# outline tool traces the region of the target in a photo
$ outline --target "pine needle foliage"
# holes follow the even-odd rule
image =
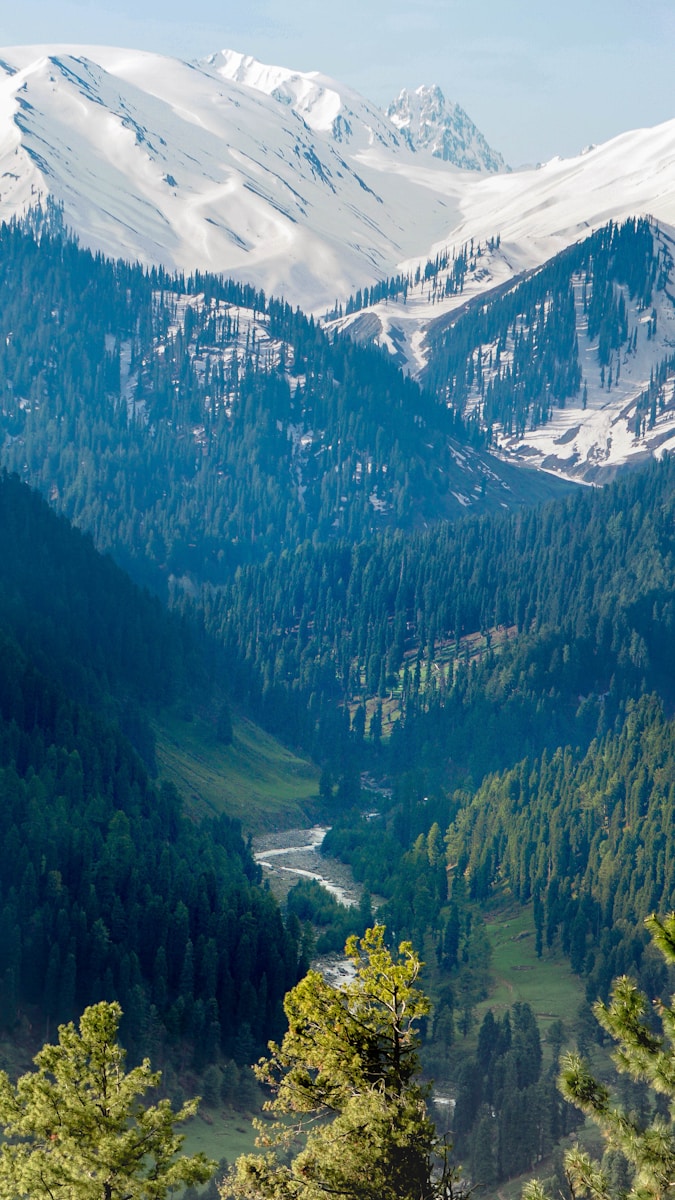
[[[419,1079],[417,1026],[431,1009],[427,996],[416,986],[421,964],[410,943],[402,942],[395,954],[385,946],[385,928],[379,925],[347,940],[346,953],[354,967],[354,979],[335,987],[313,970],[286,996],[285,1007],[289,1028],[280,1046],[270,1042],[270,1058],[261,1060],[256,1069],[257,1077],[273,1091],[265,1107],[278,1118],[274,1123],[258,1122],[258,1145],[265,1153],[240,1156],[221,1193],[242,1200],[316,1200],[328,1196],[349,1200],[424,1200],[453,1194],[458,1188],[458,1174],[449,1164],[448,1152],[426,1111],[426,1088]]]
[[[612,1056],[619,1072],[644,1085],[666,1101],[657,1102],[655,1115],[646,1120],[615,1103],[609,1089],[592,1075],[586,1063],[577,1055],[569,1054],[563,1058],[559,1086],[564,1096],[599,1126],[609,1149],[621,1153],[629,1165],[632,1178],[629,1188],[614,1189],[608,1171],[576,1147],[565,1155],[565,1174],[574,1200],[667,1200],[675,1194],[675,995],[669,1005],[657,999],[652,1006],[631,978],[623,976],[615,980],[608,1005],[599,1000],[593,1008],[598,1021],[618,1045]],[[675,911],[662,920],[653,914],[645,921],[654,942],[669,965],[675,964]],[[533,1181],[524,1188],[523,1200],[548,1200],[539,1181]],[[650,1006],[654,1010],[660,1029],[650,1018]]]
[[[125,1053],[116,1039],[122,1011],[118,1003],[101,1002],[84,1010],[77,1030],[72,1023],[60,1026],[58,1045],[45,1045],[35,1058],[36,1070],[23,1075],[14,1086],[4,1072],[0,1073],[0,1119],[6,1139],[0,1150],[0,1200],[141,1200],[161,1200],[176,1187],[206,1182],[217,1166],[200,1153],[191,1157],[177,1157],[184,1138],[175,1132],[175,1125],[196,1114],[197,1100],[189,1101],[176,1113],[167,1099],[146,1107],[140,1098],[159,1084],[161,1073],[152,1071],[148,1060],[127,1072],[124,1068]]]

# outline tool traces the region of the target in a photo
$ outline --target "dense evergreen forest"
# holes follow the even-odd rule
[[[539,596],[541,516],[439,524],[437,519],[466,505],[508,506],[517,498],[501,468],[466,444],[477,431],[463,403],[418,389],[381,353],[327,337],[311,319],[244,286],[201,275],[185,280],[106,261],[81,250],[48,222],[42,230],[6,226],[0,234],[0,273],[7,299],[0,317],[3,459],[134,573],[172,598],[205,611],[207,628],[224,642],[235,693],[268,727],[323,757],[335,746],[333,773],[360,731],[388,735],[391,719],[405,715],[405,756],[416,725],[418,758],[432,722],[415,720],[427,708],[458,735],[446,754],[479,778],[499,763],[499,743],[511,738],[507,720],[518,720],[519,689],[500,714],[479,718],[471,672],[460,669],[462,656],[476,657],[466,637],[479,632],[489,641],[557,625],[556,605],[567,614],[576,605],[581,561],[567,564],[544,588],[551,604],[544,614]],[[666,268],[647,221],[633,221],[599,231],[514,289],[464,314],[446,334],[430,358],[447,385],[458,378],[458,354],[470,374],[471,346],[505,338],[521,340],[523,370],[545,370],[551,402],[579,384],[573,339],[564,330],[573,273],[584,273],[584,305],[603,346],[624,335],[619,283],[646,307]],[[546,703],[525,752],[569,737],[570,715],[564,701],[559,713]],[[606,691],[615,666],[610,652],[592,656],[597,678],[567,682],[583,694]],[[520,471],[520,496],[540,494],[537,473]],[[523,392],[513,375],[517,355],[499,381],[512,397]],[[495,760],[488,762],[476,739],[492,742],[497,739]],[[620,631],[624,649],[633,633],[629,618]],[[413,531],[422,520],[437,524],[429,535]],[[356,718],[351,738],[345,701]],[[433,731],[431,762],[440,738]]]
[[[234,691],[281,732],[343,756],[358,743],[380,754],[381,706],[394,720],[387,752],[396,770],[414,761],[429,767],[451,764],[454,780],[479,782],[484,774],[540,747],[591,739],[600,721],[611,722],[621,700],[652,688],[673,701],[672,625],[674,465],[669,459],[643,473],[627,475],[607,490],[581,490],[564,503],[491,518],[471,518],[408,537],[396,533],[355,546],[337,541],[317,548],[307,545],[256,567],[242,568],[229,586],[205,592],[206,625],[229,647]]]
[[[437,332],[423,389],[404,377],[384,354],[333,336],[283,302],[209,275],[179,278],[93,257],[49,221],[0,229],[0,425],[3,461],[88,534],[78,534],[13,476],[0,479],[0,756],[3,848],[0,1022],[10,1028],[22,1012],[51,1023],[105,997],[121,1000],[131,1052],[153,1041],[202,1068],[220,1055],[245,1063],[282,1027],[281,998],[304,970],[307,945],[301,923],[312,921],[327,948],[370,922],[370,892],[382,898],[378,920],[432,952],[442,982],[430,1032],[448,1046],[471,1031],[474,1008],[489,992],[489,953],[480,909],[497,894],[530,905],[539,954],[562,949],[593,999],[620,970],[636,971],[651,995],[661,989],[663,972],[639,930],[647,911],[673,907],[675,848],[670,819],[675,785],[675,462],[669,457],[604,489],[582,489],[554,503],[534,505],[553,488],[534,473],[510,471],[487,453],[490,428],[539,424],[582,385],[574,320],[581,305],[602,371],[637,336],[626,320],[625,295],[647,313],[669,266],[645,220],[610,226]],[[229,737],[228,704],[233,702],[322,765],[321,802],[333,825],[325,848],[349,862],[367,890],[360,910],[347,918],[311,884],[294,890],[283,921],[233,821],[190,822],[174,789],[154,781],[153,710],[177,702],[200,708]],[[458,1079],[456,1138],[468,1162],[484,1161],[491,1183],[535,1162],[570,1124],[542,1067],[532,1015],[525,1006],[481,1029],[476,1059]],[[643,416],[657,403],[667,362],[645,390]],[[370,819],[362,820],[364,772],[383,784],[366,798]],[[154,590],[142,593],[96,545]],[[458,260],[435,263],[430,287],[455,268]]]
[[[155,598],[138,590],[111,560],[101,558],[91,544],[15,478],[0,476],[0,836],[3,848],[0,894],[3,934],[0,946],[0,1024],[12,1030],[20,1015],[45,1023],[73,1018],[87,1003],[119,998],[125,1011],[125,1041],[136,1055],[148,1047],[186,1046],[197,1070],[225,1055],[245,1064],[282,1024],[281,999],[303,970],[297,923],[284,927],[276,903],[259,886],[259,874],[237,824],[224,816],[196,825],[182,813],[182,800],[171,785],[156,786],[120,726],[146,736],[148,705],[166,704],[179,693],[214,698],[202,681],[208,678],[207,650],[181,620],[165,612]]]
[[[551,1153],[557,1142],[579,1124],[578,1113],[564,1102],[556,1087],[557,1054],[553,1053],[553,1069],[544,1070],[542,1045],[535,1015],[527,1003],[518,1002],[500,1018],[488,1010],[479,1030],[475,1056],[466,1059],[462,1065],[457,1082],[456,1116],[454,1121],[455,1149],[481,1190],[529,1170]]]
[[[533,903],[534,931],[541,954],[560,945],[577,973],[587,978],[587,996],[606,995],[611,978],[622,971],[636,971],[651,995],[662,985],[640,924],[649,911],[672,908],[674,846],[670,811],[673,773],[673,596],[675,465],[668,459],[644,472],[629,475],[602,491],[584,491],[564,504],[502,520],[457,527],[463,538],[482,528],[498,580],[511,599],[503,617],[514,624],[510,639],[490,646],[491,616],[484,627],[481,654],[451,662],[451,685],[442,696],[430,677],[395,727],[388,749],[391,771],[400,780],[378,826],[346,816],[336,821],[325,848],[347,859],[369,890],[388,898],[382,917],[419,940],[432,932],[440,961],[456,966],[458,942],[470,902],[482,903],[505,888],[521,903]],[[462,578],[465,603],[481,598],[480,557],[473,556]],[[373,762],[386,753],[369,738]],[[444,596],[443,575],[438,573],[439,596]]]
[[[653,694],[628,703],[626,713],[605,736],[594,739],[584,755],[567,748],[530,762],[526,759],[506,773],[488,778],[446,832],[448,853],[456,871],[465,878],[471,897],[484,900],[498,880],[506,880],[519,902],[533,899],[538,952],[559,938],[574,970],[587,976],[589,997],[607,996],[612,979],[618,974],[639,970],[650,995],[659,993],[666,981],[656,973],[657,958],[644,956],[646,938],[640,926],[647,913],[670,911],[675,893],[675,845],[673,814],[675,799],[675,724],[664,716],[662,704]]]
[[[64,517],[56,521],[43,500],[14,477],[3,473],[0,482],[0,622],[25,651],[33,664],[61,686],[73,698],[116,722],[151,768],[155,759],[147,711],[182,700],[226,706],[226,697],[211,686],[218,651],[176,615],[169,614],[156,596],[140,591],[109,557],[97,556],[90,535],[77,536]]]
[[[385,353],[327,337],[312,319],[245,286],[202,275],[184,279],[105,260],[82,249],[48,223],[40,234],[16,225],[0,229],[0,281],[5,299],[0,314],[0,425],[3,464],[49,496],[50,501],[137,575],[165,592],[177,580],[224,582],[236,566],[312,539],[324,541],[341,534],[356,540],[389,526],[409,528],[443,517],[459,515],[466,504],[488,509],[555,492],[555,483],[519,472],[467,446],[458,458],[457,439],[466,443],[467,431],[451,410],[404,376]]]

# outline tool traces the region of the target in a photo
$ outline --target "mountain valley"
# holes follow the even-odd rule
[[[171,1097],[203,1085],[212,1107],[257,1104],[249,1063],[284,1029],[282,998],[304,974],[316,945],[334,951],[378,920],[422,952],[435,1008],[422,1027],[423,1068],[452,1100],[455,1149],[491,1198],[522,1171],[560,1180],[559,1146],[581,1123],[554,1087],[561,1050],[578,1046],[607,1071],[604,1033],[594,1031],[590,1005],[627,971],[654,997],[673,985],[642,925],[647,914],[675,906],[675,251],[675,120],[531,169],[509,170],[462,110],[431,87],[403,93],[387,112],[323,74],[275,67],[227,49],[195,62],[111,47],[29,46],[0,50],[0,767],[3,839],[0,1028],[20,1045],[101,998],[121,1000],[130,1053],[162,1060]],[[307,877],[279,904],[263,885],[249,834],[315,822],[328,829],[323,848],[357,879],[360,903],[346,910]],[[561,994],[539,1007],[518,969],[565,981]],[[494,989],[495,927],[518,929],[498,961],[507,981]],[[660,1103],[628,1083],[625,1098],[651,1116]]]

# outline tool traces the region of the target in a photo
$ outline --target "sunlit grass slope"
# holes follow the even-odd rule
[[[527,1002],[536,1016],[543,1038],[553,1020],[561,1019],[570,1033],[585,995],[583,983],[571,970],[568,961],[560,954],[552,955],[547,949],[541,958],[537,957],[531,906],[521,907],[513,904],[485,913],[486,926],[492,949],[491,972],[495,981],[489,999],[478,1007],[480,1021],[488,1007],[500,1015],[516,1001]]]
[[[162,716],[156,725],[156,751],[160,778],[174,783],[192,810],[199,815],[223,812],[240,819],[245,830],[253,832],[305,820],[318,793],[319,775],[313,764],[297,756],[246,718],[233,716],[233,742],[227,746],[218,741],[210,726],[197,716],[188,721],[172,714]]]

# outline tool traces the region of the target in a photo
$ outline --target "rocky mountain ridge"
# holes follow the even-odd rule
[[[414,149],[428,151],[436,158],[468,170],[495,172],[505,169],[506,164],[501,154],[493,149],[467,113],[458,103],[446,100],[439,85],[423,85],[411,92],[404,88],[386,110],[387,117],[403,134]]]

